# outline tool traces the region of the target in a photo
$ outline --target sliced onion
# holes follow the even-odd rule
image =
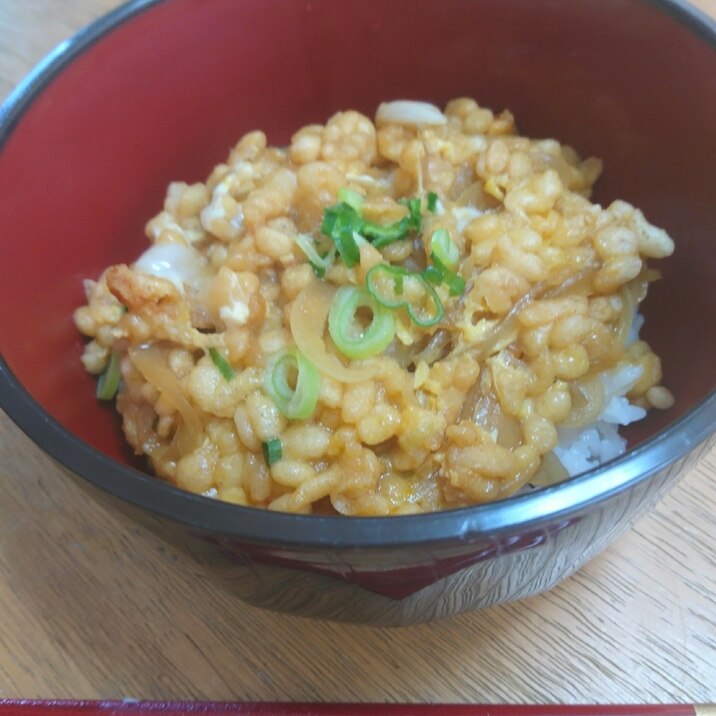
[[[572,399],[572,408],[566,419],[560,423],[559,427],[579,428],[590,424],[596,421],[603,410],[605,405],[605,396],[604,385],[599,375],[584,381],[576,381],[570,384],[570,391]]]
[[[416,364],[422,360],[429,366],[438,360],[445,356],[445,350],[449,345],[451,341],[451,334],[444,329],[439,329],[430,339],[424,348],[411,359]]]
[[[496,200],[491,195],[484,193],[484,184],[481,180],[470,184],[460,191],[460,192],[455,198],[454,203],[457,208],[474,208],[485,211],[496,204]]]
[[[493,390],[490,384],[489,371],[481,371],[480,375],[467,392],[463,400],[460,415],[460,420],[469,420],[474,422],[489,431],[496,429],[496,416],[500,409]]]
[[[167,364],[162,351],[158,347],[146,344],[128,349],[129,356],[135,366],[146,380],[157,388],[165,399],[180,413],[185,427],[177,431],[177,440],[180,451],[185,454],[192,451],[201,443],[203,436],[203,424],[199,411],[190,404],[179,381]]]
[[[176,286],[179,291],[183,291],[186,284],[196,288],[208,279],[209,271],[206,262],[196,249],[182,244],[154,244],[141,255],[133,264],[133,269],[139,272],[152,275],[169,280]]]
[[[453,357],[468,352],[474,352],[475,361],[482,361],[490,355],[504,336],[514,328],[518,314],[544,290],[545,286],[543,281],[534,286],[515,303],[510,310],[499,322],[495,324],[481,341],[464,347],[452,353]]]
[[[523,435],[522,429],[519,421],[513,417],[506,415],[500,411],[497,417],[496,421],[498,433],[497,438],[497,443],[502,446],[511,449],[518,447],[522,443]]]
[[[447,123],[447,119],[440,109],[434,105],[423,101],[398,100],[380,104],[376,113],[376,123],[391,123],[410,126],[431,125],[443,125]]]
[[[312,281],[296,298],[291,308],[290,319],[290,326],[293,338],[300,351],[325,375],[339,381],[349,383],[368,380],[376,374],[378,366],[371,364],[354,368],[346,366],[334,355],[327,352],[323,336],[329,311],[336,291],[335,287],[320,281]]]
[[[616,326],[614,341],[620,347],[625,345],[636,311],[636,307],[635,296],[629,286],[625,286],[620,293],[622,304],[622,310]]]
[[[615,338],[615,343],[619,346],[625,345],[631,329],[639,304],[644,298],[646,294],[647,282],[643,280],[636,279],[625,286],[621,291],[622,309],[620,317],[616,327]]]
[[[543,456],[542,462],[540,467],[536,474],[529,480],[530,484],[541,487],[546,487],[560,483],[570,478],[570,476],[568,472],[552,451]]]
[[[550,278],[548,281],[553,287],[547,290],[541,298],[548,299],[556,298],[564,295],[575,286],[593,275],[599,267],[597,264],[591,263],[562,279],[559,273],[554,277]]]

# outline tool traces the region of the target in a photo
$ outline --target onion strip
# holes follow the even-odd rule
[[[540,282],[536,284],[515,303],[510,310],[488,333],[479,343],[465,346],[452,352],[451,357],[457,356],[468,352],[475,351],[475,360],[481,361],[488,357],[501,339],[514,327],[518,314],[531,302],[538,299],[549,299],[558,297],[564,294],[575,285],[585,279],[596,271],[596,265],[589,265],[574,273],[558,285],[547,289],[547,282]]]
[[[422,360],[429,366],[441,358],[445,356],[445,349],[449,346],[451,339],[450,333],[444,329],[438,329],[433,335],[423,349],[414,356],[411,360],[415,365]]]
[[[546,487],[557,484],[569,479],[570,475],[553,452],[549,452],[543,456],[541,466],[532,478],[529,479],[529,484],[539,487]]]
[[[576,381],[570,384],[570,391],[572,398],[572,407],[570,413],[559,425],[561,427],[580,428],[595,422],[604,409],[606,399],[604,385],[599,375],[584,381]]]
[[[312,281],[294,300],[290,314],[290,326],[293,338],[300,351],[325,375],[341,382],[350,383],[367,381],[377,373],[378,366],[373,363],[355,368],[343,365],[336,356],[327,352],[323,335],[329,311],[336,291],[335,287],[324,282]]]
[[[162,351],[158,347],[148,344],[144,344],[129,349],[129,356],[133,364],[146,380],[158,389],[164,399],[168,402],[179,412],[188,431],[188,438],[185,431],[177,431],[177,443],[182,453],[186,454],[197,447],[203,434],[203,423],[199,413],[189,402],[185,396],[182,386],[165,361]]]
[[[500,340],[514,327],[518,314],[530,303],[537,298],[545,288],[544,282],[540,282],[518,300],[501,320],[493,326],[484,338],[477,343],[465,346],[452,352],[451,358],[469,352],[474,352],[475,361],[481,361],[488,357]]]
[[[646,295],[646,281],[642,279],[637,278],[622,288],[620,294],[622,301],[622,311],[615,330],[615,343],[621,347],[625,345],[628,337],[640,303]]]

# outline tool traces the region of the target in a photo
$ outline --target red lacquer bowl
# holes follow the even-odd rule
[[[29,436],[89,490],[175,542],[187,545],[213,577],[256,605],[320,617],[389,624],[426,620],[525,596],[551,587],[592,557],[663,493],[712,442],[716,419],[716,200],[716,30],[712,22],[680,2],[630,0],[526,2],[522,0],[172,0],[131,2],[58,48],[12,95],[0,115],[0,303],[0,403]],[[662,263],[664,279],[653,287],[645,306],[647,338],[663,359],[666,382],[678,399],[672,410],[651,416],[630,434],[630,453],[597,470],[549,489],[488,505],[423,516],[362,519],[295,516],[237,507],[182,492],[130,466],[114,413],[94,400],[94,380],[80,368],[81,340],[70,317],[82,300],[82,278],[96,276],[107,264],[133,260],[146,245],[142,226],[159,208],[170,180],[200,181],[245,131],[262,127],[274,144],[285,144],[295,129],[350,107],[371,114],[381,100],[403,97],[442,103],[455,96],[474,96],[482,105],[513,110],[524,135],[554,137],[606,160],[596,199],[604,204],[621,197],[642,208],[651,221],[666,228],[678,244],[674,257]]]

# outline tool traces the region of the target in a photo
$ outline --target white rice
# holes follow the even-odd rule
[[[641,407],[631,404],[625,396],[641,376],[642,368],[635,366],[627,365],[604,372],[600,377],[604,387],[605,407],[595,422],[582,428],[558,428],[559,441],[554,453],[571,477],[581,474],[621,455],[626,451],[627,441],[619,435],[618,426],[623,426],[644,418],[647,412]],[[638,314],[634,317],[627,341],[627,345],[637,339],[640,330],[644,322],[643,316]]]

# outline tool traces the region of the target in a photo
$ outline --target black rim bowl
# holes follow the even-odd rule
[[[716,430],[716,390],[667,428],[620,457],[589,472],[552,487],[483,505],[420,515],[380,517],[355,517],[298,515],[238,506],[189,493],[105,456],[78,438],[47,414],[15,377],[0,355],[0,407],[44,451],[66,469],[123,500],[157,514],[205,531],[229,535],[251,543],[289,545],[293,547],[382,548],[471,540],[480,535],[521,531],[538,523],[551,522],[576,513],[636,485],[687,454]],[[51,80],[78,56],[111,31],[139,13],[167,0],[133,0],[94,22],[44,58],[7,99],[0,111],[0,150],[31,103]],[[649,1],[716,47],[716,23],[692,6],[678,0],[649,0]]]

